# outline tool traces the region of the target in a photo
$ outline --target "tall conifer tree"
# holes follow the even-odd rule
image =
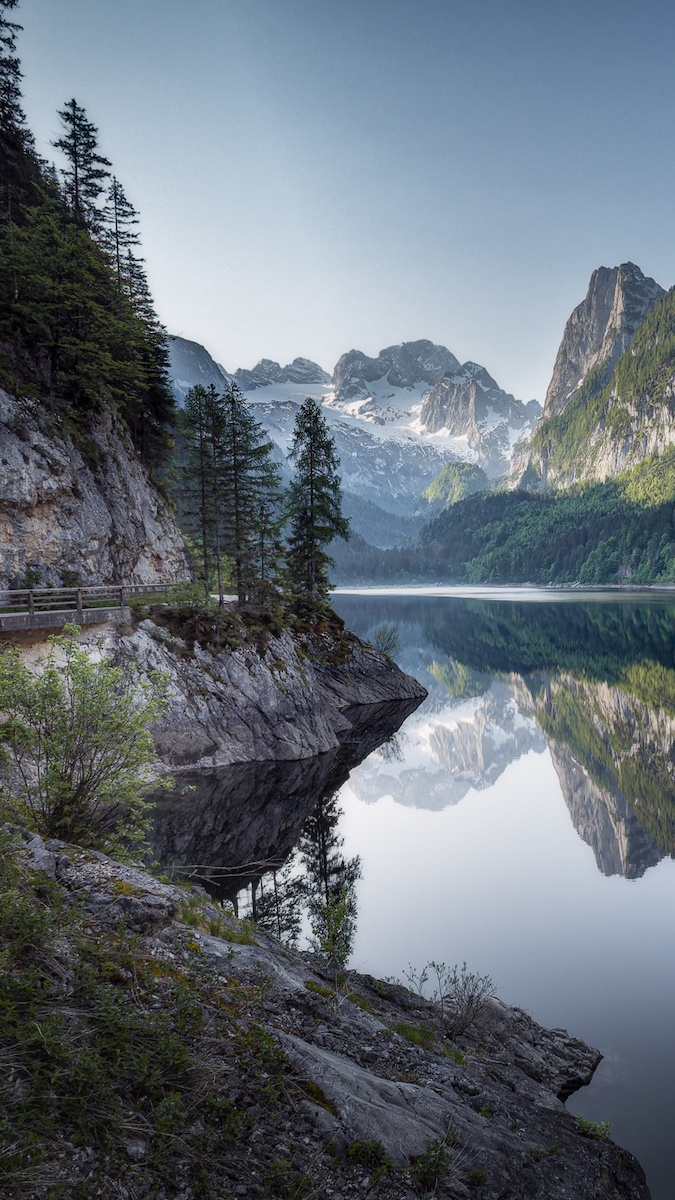
[[[76,221],[95,234],[101,231],[102,216],[98,203],[106,180],[111,175],[107,169],[112,164],[98,152],[98,129],[88,119],[85,110],[73,97],[58,114],[64,127],[64,135],[52,143],[54,147],[62,150],[68,162],[68,166],[60,171],[64,181],[64,195]]]
[[[103,224],[101,235],[101,243],[108,254],[117,276],[119,286],[122,287],[125,275],[124,266],[127,256],[131,257],[131,247],[139,243],[140,237],[137,227],[139,223],[138,213],[127,198],[121,183],[113,175],[108,189],[107,202],[102,214]]]
[[[273,446],[254,417],[238,386],[232,382],[223,398],[225,421],[222,459],[224,511],[225,549],[234,564],[236,588],[239,601],[260,609],[270,604],[276,592],[279,578],[281,477],[279,469],[271,458]]]
[[[317,401],[309,396],[303,403],[296,418],[292,445],[288,456],[295,464],[295,474],[291,484],[286,511],[290,522],[288,537],[287,568],[291,592],[311,604],[321,604],[327,600],[329,592],[328,568],[334,563],[324,548],[336,537],[349,538],[349,523],[342,513],[339,463],[333,438]]]

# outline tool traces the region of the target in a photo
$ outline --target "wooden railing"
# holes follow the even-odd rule
[[[126,606],[137,598],[156,599],[157,603],[166,600],[168,593],[174,584],[119,584],[89,587],[36,588],[0,590],[0,617],[24,614],[37,618],[42,614],[55,613],[72,613],[74,622],[86,612],[95,609],[108,609]]]

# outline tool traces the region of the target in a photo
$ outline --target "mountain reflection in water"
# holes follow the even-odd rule
[[[369,760],[351,783],[360,800],[374,802],[386,794],[402,805],[439,810],[458,802],[470,791],[488,789],[509,765],[526,753],[549,750],[574,827],[592,849],[600,871],[635,878],[675,850],[675,612],[673,604],[603,602],[527,603],[420,596],[340,596],[336,600],[341,616],[363,637],[384,621],[395,622],[404,648],[398,662],[427,686],[431,695],[404,727],[405,754],[398,764]]]

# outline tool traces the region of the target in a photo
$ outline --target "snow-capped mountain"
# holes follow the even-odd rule
[[[420,415],[421,424],[431,433],[444,429],[450,434],[466,440],[467,446],[477,454],[479,463],[489,477],[498,478],[503,475],[514,445],[531,433],[542,411],[538,401],[532,400],[526,404],[500,388],[484,367],[472,362],[468,362],[437,381],[424,400]]]
[[[535,401],[526,406],[501,389],[483,368],[471,363],[463,365],[447,348],[423,340],[387,347],[373,359],[354,349],[341,357],[331,378],[319,365],[301,357],[286,366],[265,358],[251,370],[239,369],[231,376],[213,360],[204,348],[180,338],[170,339],[171,371],[176,396],[180,404],[190,383],[214,383],[221,388],[234,378],[253,407],[254,413],[277,446],[280,461],[288,452],[297,408],[309,394],[321,402],[340,456],[343,486],[352,499],[362,504],[351,504],[353,528],[373,544],[391,545],[390,534],[384,539],[371,505],[399,518],[413,518],[421,495],[450,461],[477,463],[495,480],[507,471],[511,445],[531,431],[540,410]]]

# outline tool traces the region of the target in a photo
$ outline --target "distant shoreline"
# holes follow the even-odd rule
[[[351,595],[372,596],[444,597],[462,599],[491,599],[497,601],[566,602],[587,599],[597,602],[631,598],[642,599],[675,598],[675,585],[667,584],[634,586],[629,584],[601,585],[556,585],[551,587],[529,584],[512,585],[464,584],[447,584],[427,585],[421,584],[400,586],[375,585],[371,586],[342,586],[332,589],[331,595],[335,597]]]

